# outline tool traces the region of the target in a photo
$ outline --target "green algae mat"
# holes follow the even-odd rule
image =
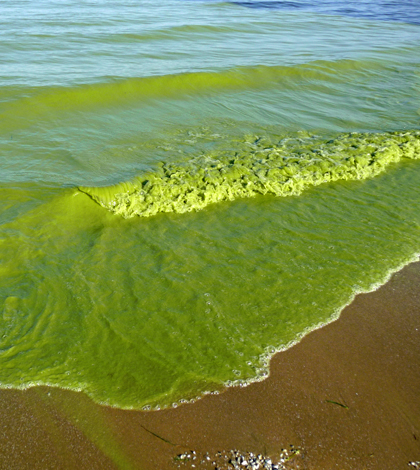
[[[340,2],[231,2],[166,0],[157,4],[146,1],[89,3],[43,0],[35,8],[26,0],[18,3],[4,0],[1,7],[0,135],[0,387],[20,389],[42,384],[82,391],[96,402],[122,408],[153,409],[178,405],[235,384],[244,385],[267,377],[270,358],[275,352],[290,347],[310,331],[334,320],[357,293],[375,289],[420,254],[420,12],[413,6],[361,2],[349,13]]]

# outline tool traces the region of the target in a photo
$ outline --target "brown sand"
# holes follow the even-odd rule
[[[413,469],[407,463],[420,461],[420,265],[414,262],[395,275],[387,284],[375,292],[358,296],[352,304],[344,310],[339,320],[310,334],[288,351],[276,355],[271,362],[271,374],[268,379],[245,388],[232,388],[219,395],[205,397],[196,403],[158,412],[123,411],[93,404],[84,394],[43,387],[22,391],[0,390],[0,469],[129,469],[164,470],[177,468],[174,457],[185,450],[194,449],[198,455],[233,449],[277,456],[281,448],[292,444],[302,450],[289,467],[312,470]],[[192,468],[190,463],[180,468]],[[212,468],[199,465],[195,468]]]

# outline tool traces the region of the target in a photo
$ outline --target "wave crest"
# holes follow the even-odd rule
[[[173,212],[182,213],[202,209],[212,203],[268,194],[279,196],[298,195],[307,188],[327,182],[342,180],[360,180],[374,176],[384,171],[389,164],[398,162],[403,158],[420,159],[420,131],[387,133],[353,133],[340,135],[334,139],[326,141],[314,136],[299,138],[284,138],[274,144],[259,138],[249,141],[249,151],[240,155],[234,152],[218,156],[204,155],[178,163],[162,163],[156,171],[141,175],[130,181],[107,187],[80,187],[79,189],[105,208],[126,218],[137,216],[147,217],[162,212]]]

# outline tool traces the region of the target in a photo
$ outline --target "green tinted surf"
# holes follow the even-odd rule
[[[231,152],[226,155],[205,155],[180,163],[161,163],[160,170],[139,177],[132,181],[105,188],[94,188],[80,187],[80,189],[105,208],[126,218],[134,216],[150,216],[162,212],[173,212],[182,213],[202,209],[212,203],[269,194],[277,196],[298,195],[306,188],[330,181],[364,179],[384,171],[389,164],[398,162],[403,158],[416,159],[420,158],[420,132],[405,132],[389,134],[350,134],[326,141],[321,140],[315,136],[305,136],[301,135],[297,138],[284,138],[274,144],[267,139],[258,138],[245,142],[247,148]]]
[[[74,190],[38,189],[37,204],[31,203],[34,193],[26,193],[24,188],[6,191],[5,196],[12,199],[4,213],[1,278],[2,367],[0,379],[3,386],[23,387],[44,384],[86,391],[95,401],[125,408],[161,407],[195,398],[205,391],[216,391],[229,384],[258,380],[268,375],[268,358],[276,350],[288,347],[308,331],[334,319],[357,292],[367,291],[384,282],[389,273],[411,260],[418,253],[420,217],[418,213],[420,165],[407,159],[397,164],[387,161],[377,168],[390,167],[383,175],[368,179],[375,155],[417,157],[418,137],[416,131],[407,133],[339,136],[325,143],[326,149],[341,149],[348,159],[357,158],[361,147],[371,155],[359,169],[360,180],[331,183],[307,190],[298,197],[279,198],[268,195],[213,205],[197,213],[159,215],[155,217],[124,219],[106,211],[85,194]],[[317,149],[331,165],[347,168],[347,160],[335,159],[318,145]],[[13,203],[17,198],[28,210],[16,216]],[[306,167],[307,146],[301,155]],[[293,145],[306,140],[296,136]],[[259,150],[250,153],[255,160]],[[251,148],[264,145],[253,142]]]

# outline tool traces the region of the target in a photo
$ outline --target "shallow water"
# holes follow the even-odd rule
[[[420,65],[419,9],[414,2],[347,2],[346,12],[341,2],[203,2],[199,1],[129,2],[39,2],[35,8],[29,1],[4,1],[0,7],[0,113],[1,206],[0,211],[0,386],[21,388],[41,383],[84,391],[96,401],[126,408],[160,407],[192,399],[207,391],[217,391],[227,384],[258,380],[267,375],[268,358],[274,351],[291,345],[307,332],[334,319],[356,293],[373,289],[420,252],[419,176]]]

